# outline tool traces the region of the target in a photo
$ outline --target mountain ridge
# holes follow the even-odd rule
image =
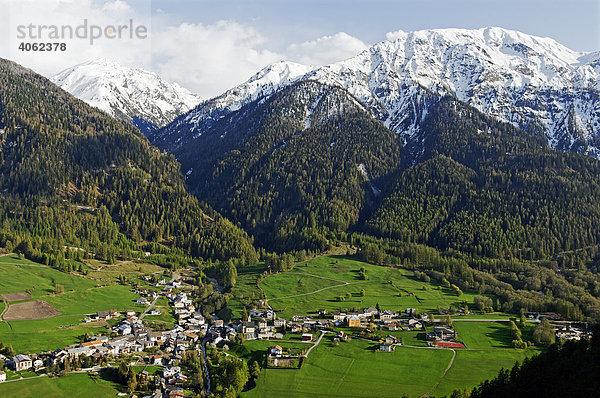
[[[394,33],[391,40],[383,41],[347,60],[317,68],[303,67],[297,64],[284,62],[268,66],[246,82],[198,106],[148,138],[159,146],[180,147],[196,137],[195,131],[236,110],[243,104],[264,99],[281,89],[300,80],[315,80],[325,84],[345,88],[389,128],[400,135],[405,143],[410,143],[419,131],[420,120],[415,114],[426,114],[427,109],[419,106],[423,97],[429,94],[453,96],[485,113],[535,134],[544,135],[552,148],[587,153],[600,158],[600,97],[598,93],[600,72],[600,52],[575,52],[549,38],[542,38],[500,28],[483,28],[474,30],[460,29],[441,29]],[[176,143],[168,137],[175,130],[180,130]]]
[[[131,68],[125,67],[110,59],[101,58],[79,64],[64,70],[53,76],[50,80],[76,97],[91,105],[104,111],[115,118],[129,121],[145,132],[152,131],[167,124],[181,114],[185,113],[200,103],[203,99],[175,83],[168,83],[157,74],[140,68]]]

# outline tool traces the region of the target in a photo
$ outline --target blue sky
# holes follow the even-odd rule
[[[11,59],[49,77],[68,67],[100,57],[112,59],[126,66],[148,69],[205,97],[214,96],[244,81],[270,63],[285,60],[318,66],[342,60],[355,55],[369,46],[386,38],[386,33],[400,30],[407,31],[436,28],[475,28],[497,26],[539,36],[550,37],[576,51],[600,51],[600,0],[543,1],[537,0],[403,0],[310,0],[306,1],[264,0],[0,0],[0,56]],[[149,28],[152,36],[144,40],[99,40],[92,45],[86,40],[66,40],[68,51],[44,54],[18,51],[17,25],[26,24],[79,25],[84,19],[101,26],[120,24],[132,20]]]
[[[435,28],[476,28],[494,26],[517,30],[534,35],[551,37],[576,51],[600,51],[600,2],[596,0],[516,0],[412,0],[408,1],[372,0],[338,0],[334,1],[320,0],[303,1],[267,0],[206,1],[202,0],[152,0],[152,9],[164,9],[181,21],[209,23],[224,19],[233,20],[255,26],[276,46],[285,46],[286,42],[308,40],[342,31],[371,44],[383,40],[386,32],[398,30],[408,31]]]

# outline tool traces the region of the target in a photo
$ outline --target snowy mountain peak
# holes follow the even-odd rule
[[[352,58],[318,68],[314,68],[289,62],[280,62],[266,67],[244,83],[211,100],[205,102],[158,134],[163,141],[168,141],[170,132],[186,130],[190,133],[188,139],[193,139],[199,130],[205,131],[208,125],[245,105],[258,100],[262,101],[282,88],[299,81],[314,80],[326,85],[344,88],[374,115],[402,137],[407,143],[419,136],[420,126],[427,111],[425,98],[430,95],[451,95],[489,115],[536,134],[545,134],[552,148],[588,153],[600,157],[600,54],[576,52],[550,38],[538,37],[511,30],[495,27],[478,29],[437,29],[408,32],[399,31],[388,33],[386,40],[376,44]],[[185,138],[178,134],[179,143],[183,145]]]
[[[187,112],[201,102],[201,98],[175,83],[166,82],[157,74],[142,69],[125,67],[110,59],[100,58],[77,65],[61,72],[51,78],[53,82],[73,95],[89,104],[107,112],[114,117],[131,121],[140,119],[158,126],[164,126],[180,115]]]
[[[269,83],[278,84],[285,83],[303,75],[314,68],[294,62],[285,61],[281,61],[276,63],[269,65],[250,78],[246,83],[259,82],[263,84]]]
[[[399,133],[408,141],[418,129],[419,120],[413,117],[418,113],[415,107],[424,89],[442,95],[452,95],[488,114],[526,129],[544,132],[553,147],[565,150],[587,151],[599,156],[599,149],[585,148],[600,131],[600,106],[597,92],[600,73],[598,53],[582,53],[573,51],[550,38],[541,38],[514,31],[493,27],[473,30],[459,29],[440,29],[411,32],[394,32],[388,35],[388,40],[379,43],[351,59],[316,69],[304,77],[345,88],[365,104],[383,109],[379,116],[387,126]]]

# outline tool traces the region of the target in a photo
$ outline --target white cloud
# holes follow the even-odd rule
[[[19,25],[27,26],[31,24],[38,26],[69,26],[74,29],[83,25],[86,19],[88,26],[95,25],[101,28],[111,25],[126,25],[132,18],[134,26],[144,25],[150,28],[150,10],[148,5],[147,12],[142,8],[134,11],[128,4],[122,0],[99,2],[88,0],[0,0],[0,7],[9,13],[8,25],[0,43],[0,56],[14,61],[48,77],[64,69],[79,63],[102,57],[110,58],[124,65],[146,67],[150,66],[150,39],[132,39],[127,36],[121,39],[98,39],[91,45],[89,39],[48,39],[48,30],[42,38],[19,38],[17,29]],[[17,48],[21,42],[46,42],[65,42],[68,50],[47,52],[21,51]]]
[[[317,39],[297,44],[293,44],[289,46],[287,52],[290,60],[308,65],[321,66],[346,59],[356,55],[368,47],[365,43],[355,37],[351,36],[344,32],[339,32],[333,35],[321,37]]]
[[[116,0],[112,2],[108,2],[103,5],[102,10],[105,11],[118,13],[123,12],[128,12],[132,11],[132,8],[125,1],[121,0]]]
[[[405,37],[407,33],[401,30],[396,30],[398,31],[394,31],[386,33],[386,39],[389,40],[393,40]]]
[[[283,60],[288,60],[310,65],[318,66],[342,60],[358,53],[367,47],[362,41],[343,32],[300,43],[280,46],[281,50],[273,50],[264,36],[260,32],[260,27],[224,20],[209,24],[174,22],[171,15],[164,11],[151,8],[151,2],[147,2],[142,6],[135,0],[0,0],[0,7],[10,14],[0,13],[0,56],[14,61],[48,77],[74,65],[97,58],[109,58],[125,66],[148,69],[205,97],[215,96],[241,83],[269,64]],[[17,25],[67,25],[75,27],[81,25],[86,18],[89,24],[101,26],[127,24],[131,18],[136,25],[146,25],[152,32],[147,39],[100,39],[91,46],[88,39],[54,40],[67,43],[67,51],[46,53],[18,51],[18,44],[23,41],[34,42],[17,38]]]
[[[260,69],[271,63],[282,60],[284,56],[264,48],[265,39],[254,28],[231,21],[221,21],[209,25],[184,23],[152,34],[153,67],[157,73],[169,80],[176,81],[183,86],[205,97],[215,96],[232,87],[243,82]]]

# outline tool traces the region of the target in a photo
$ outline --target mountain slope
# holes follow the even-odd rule
[[[400,138],[371,117],[356,100],[344,90],[325,86],[317,82],[303,81],[279,92],[264,101],[255,101],[211,124],[210,129],[202,130],[193,142],[175,152],[187,174],[187,184],[196,195],[239,223],[256,237],[263,245],[282,250],[307,248],[318,251],[326,247],[321,228],[342,232],[358,222],[362,211],[373,204],[380,190],[377,186],[400,162],[399,157],[401,145]]]
[[[527,131],[545,135],[553,148],[592,153],[595,157],[600,155],[595,145],[600,131],[600,101],[598,96],[600,69],[600,53],[577,53],[548,38],[541,38],[499,28],[486,28],[477,30],[445,29],[395,33],[395,39],[379,43],[352,59],[317,69],[305,77],[344,87],[364,103],[376,108],[381,107],[383,111],[380,117],[392,130],[402,134],[407,142],[419,128],[419,120],[413,116],[418,112],[419,86],[441,95],[452,95],[487,114],[509,122]]]
[[[124,67],[109,59],[99,59],[77,65],[61,72],[51,78],[53,82],[76,97],[116,118],[131,121],[145,133],[167,124],[178,116],[187,112],[202,101],[200,97],[191,93],[175,83],[168,83],[154,73],[143,70]]]
[[[555,151],[548,147],[542,137],[536,137],[480,113],[448,96],[429,105],[429,111],[422,124],[424,149],[417,164],[401,172],[391,194],[367,223],[368,229],[373,234],[397,239],[420,242],[445,249],[449,248],[488,257],[525,256],[532,259],[546,258],[563,251],[600,244],[600,233],[595,226],[600,222],[600,163],[591,157]]]
[[[294,82],[311,70],[311,68],[303,65],[291,62],[279,62],[263,69],[247,81],[215,98],[205,101],[188,113],[179,117],[163,129],[147,133],[148,138],[156,145],[172,153],[192,140],[210,131],[213,125],[222,118],[248,104],[268,97],[280,89]]]
[[[58,254],[64,244],[99,253],[101,258],[107,256],[107,250],[125,255],[130,251],[139,250],[138,243],[162,243],[194,256],[221,258],[240,257],[255,261],[255,253],[248,236],[209,208],[202,208],[196,199],[186,192],[179,165],[171,156],[160,154],[131,124],[118,121],[76,99],[44,78],[12,62],[0,59],[0,188],[3,193],[0,202],[0,243],[6,247],[22,246],[31,255]]]
[[[541,38],[499,28],[485,28],[476,30],[456,29],[425,30],[408,33],[396,32],[392,39],[381,42],[353,58],[312,70],[300,75],[305,68],[293,63],[293,73],[285,66],[290,64],[276,64],[260,72],[256,77],[199,107],[149,138],[159,146],[171,150],[194,139],[202,129],[230,112],[237,110],[239,106],[271,95],[278,90],[299,80],[315,80],[327,85],[345,88],[389,128],[400,135],[405,143],[416,143],[421,122],[428,109],[422,98],[432,94],[438,96],[451,95],[489,115],[511,123],[528,132],[545,137],[552,148],[589,154],[600,158],[600,53],[577,53],[548,38]],[[263,82],[258,76],[271,76]]]

